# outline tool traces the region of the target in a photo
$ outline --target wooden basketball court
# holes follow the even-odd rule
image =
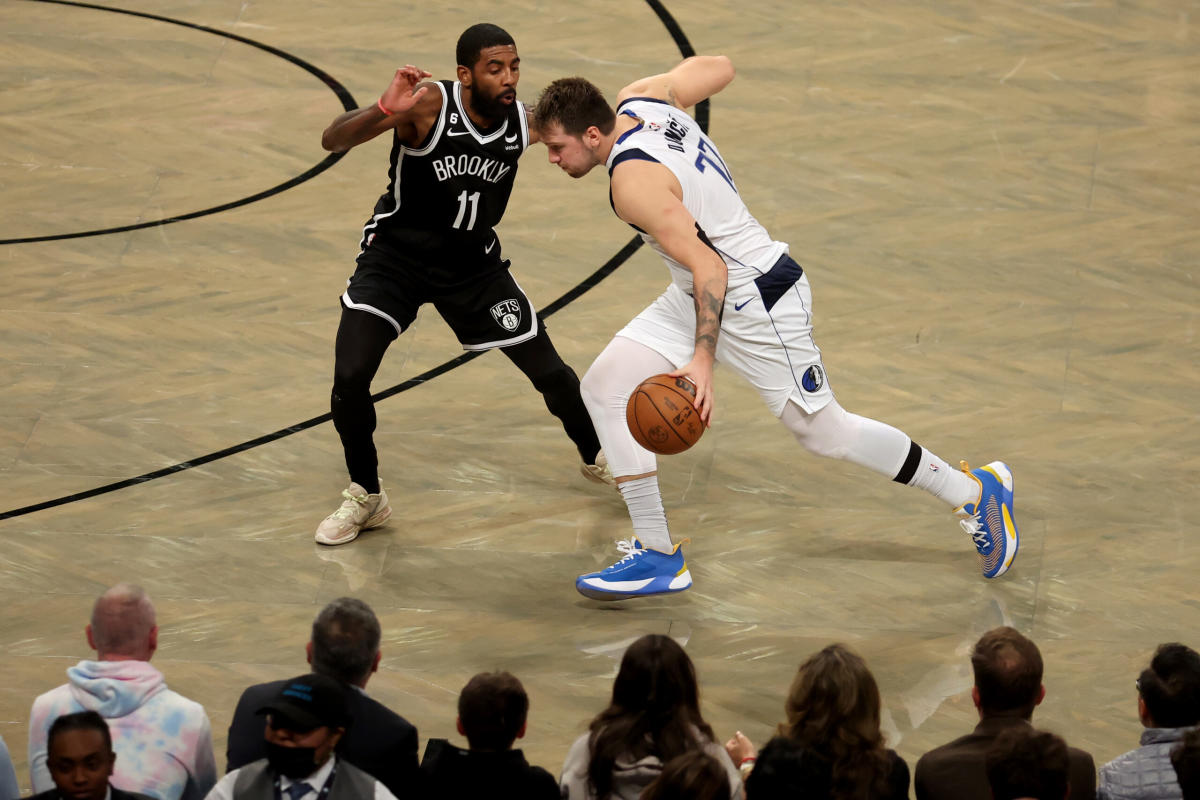
[[[1193,2],[821,4],[666,1],[677,36],[647,2],[459,4],[111,1],[114,10],[13,0],[0,5],[0,363],[0,533],[3,537],[0,726],[25,787],[28,706],[89,651],[82,633],[94,596],[121,579],[144,584],[157,605],[162,635],[156,661],[172,687],[208,708],[222,766],[226,725],[245,684],[302,673],[309,624],[321,604],[347,593],[372,603],[384,624],[384,662],[369,691],[432,736],[454,737],[455,697],[472,673],[505,667],[521,677],[532,698],[527,755],[557,774],[569,744],[606,701],[622,648],[647,631],[677,636],[698,664],[705,714],[721,736],[769,737],[797,664],[830,641],[846,641],[867,658],[883,690],[890,741],[908,761],[974,726],[968,648],[986,628],[1010,623],[1033,637],[1045,654],[1047,698],[1034,720],[1105,762],[1138,743],[1134,679],[1160,641],[1200,644],[1195,476],[1199,468],[1200,57]],[[1010,575],[985,583],[968,539],[938,502],[845,464],[814,459],[793,443],[749,389],[718,370],[716,424],[693,450],[659,463],[673,534],[686,537],[695,587],[679,597],[601,606],[575,593],[573,576],[611,562],[630,528],[620,497],[580,478],[573,448],[520,373],[495,352],[414,382],[462,352],[431,308],[391,348],[374,388],[408,387],[378,404],[381,475],[397,510],[389,525],[339,549],[316,546],[311,534],[346,484],[340,446],[327,413],[338,297],[352,268],[359,231],[386,182],[387,141],[369,142],[311,178],[271,193],[324,162],[319,133],[343,107],[338,95],[303,63],[327,74],[361,105],[372,102],[404,62],[452,77],[456,36],[475,21],[494,21],[512,32],[524,59],[520,94],[529,104],[552,78],[582,73],[613,95],[629,80],[673,66],[684,38],[697,52],[729,54],[740,74],[711,104],[711,128],[750,208],[808,271],[816,300],[817,338],[842,405],[897,426],[951,462],[1005,460],[1014,469],[1021,552]],[[577,288],[624,247],[633,232],[610,213],[603,173],[572,182],[537,147],[527,154],[500,234],[518,281],[541,308]],[[667,285],[666,270],[645,247],[547,320],[556,346],[581,374],[611,335]]]

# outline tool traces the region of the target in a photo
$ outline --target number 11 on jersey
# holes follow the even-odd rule
[[[477,191],[468,195],[467,191],[463,190],[458,197],[459,207],[457,216],[452,226],[454,229],[463,229],[462,225],[466,212],[468,204],[470,205],[470,217],[465,227],[465,230],[472,230],[476,220],[478,207],[478,203],[481,193]]]

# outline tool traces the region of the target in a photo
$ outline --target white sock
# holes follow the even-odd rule
[[[619,483],[618,487],[627,505],[636,536],[644,548],[670,553],[673,549],[656,474]]]
[[[919,456],[915,451],[910,449],[914,460],[919,459],[918,465],[907,484],[927,491],[955,508],[961,507],[964,503],[976,501],[979,495],[979,486],[977,482],[961,470],[950,467],[944,460],[922,446],[912,443],[912,448],[919,449]],[[901,482],[903,475],[898,475],[894,480]]]

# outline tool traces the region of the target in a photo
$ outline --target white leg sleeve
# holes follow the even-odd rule
[[[648,377],[675,369],[665,357],[648,347],[627,338],[617,336],[608,344],[588,370],[581,382],[581,393],[613,475],[623,477],[656,472],[656,460],[654,454],[638,445],[629,430],[626,419],[626,406],[634,388]]]
[[[780,418],[802,446],[816,455],[848,461],[868,468],[892,478],[896,476],[908,455],[911,443],[909,437],[897,429],[883,423],[846,412],[834,398],[816,413],[808,414],[791,401],[787,403]]]
[[[907,435],[895,428],[878,421],[847,412],[834,400],[818,411],[809,415],[789,400],[780,418],[783,423],[806,449],[815,454],[847,461],[866,467],[898,482],[925,490],[953,507],[958,507],[972,499],[978,493],[970,477],[952,468],[936,454],[913,442]]]

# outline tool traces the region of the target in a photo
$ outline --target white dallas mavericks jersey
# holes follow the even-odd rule
[[[714,144],[685,112],[661,100],[634,97],[627,99],[618,106],[617,112],[640,119],[639,125],[618,137],[606,163],[610,173],[623,160],[638,159],[659,162],[672,171],[682,187],[684,204],[728,267],[728,290],[736,289],[765,273],[787,252],[786,244],[774,241],[759,222],[751,215],[738,193],[733,178]],[[690,294],[692,290],[692,272],[667,254],[653,237],[639,230],[643,240],[662,256],[671,271],[673,281]]]

